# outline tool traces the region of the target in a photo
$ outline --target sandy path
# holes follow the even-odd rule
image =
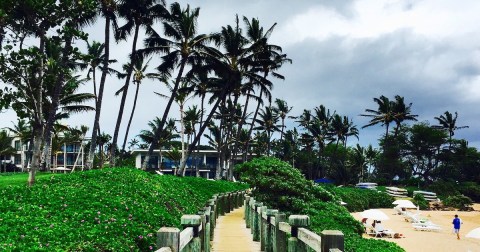
[[[251,252],[260,251],[260,242],[254,242],[250,230],[246,228],[245,222],[243,218],[244,214],[244,208],[242,207],[236,209],[232,212],[228,213],[224,216],[220,216],[217,221],[217,225],[215,229],[214,235],[214,239],[212,243],[212,251],[217,252]]]
[[[380,209],[390,217],[390,220],[382,221],[384,228],[392,230],[397,233],[401,233],[405,238],[398,239],[384,238],[372,238],[375,239],[382,239],[396,243],[408,252],[440,251],[451,252],[464,251],[480,252],[480,239],[466,238],[465,235],[472,229],[480,227],[480,203],[473,206],[478,211],[470,212],[446,211],[420,211],[421,217],[425,217],[434,223],[441,226],[442,230],[438,232],[420,231],[415,231],[410,223],[405,221],[402,215],[397,215],[395,210],[391,209]],[[460,231],[461,239],[457,241],[456,236],[452,231],[453,229],[452,221],[456,213],[464,221]],[[359,221],[362,219],[359,213],[352,213],[352,216]]]

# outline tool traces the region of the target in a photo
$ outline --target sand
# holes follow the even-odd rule
[[[380,209],[391,218],[388,220],[382,221],[384,228],[393,230],[394,232],[403,234],[403,238],[397,239],[382,237],[384,238],[374,238],[364,234],[365,238],[380,239],[397,243],[400,247],[404,248],[407,252],[441,251],[450,252],[464,251],[480,252],[480,239],[466,238],[465,235],[473,229],[480,227],[480,203],[473,206],[476,211],[469,212],[451,211],[420,211],[421,217],[426,217],[432,222],[441,226],[442,230],[438,232],[430,231],[415,231],[410,223],[405,221],[404,217],[397,214],[393,207],[389,209]],[[453,232],[453,225],[451,224],[455,214],[459,215],[463,222],[460,232],[461,239],[457,240],[456,236]],[[359,213],[352,213],[353,217],[360,221],[362,218]],[[368,224],[372,221],[368,219]]]

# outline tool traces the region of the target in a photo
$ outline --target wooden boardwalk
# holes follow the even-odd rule
[[[220,216],[217,220],[217,225],[215,229],[213,242],[212,243],[212,252],[255,252],[260,251],[260,242],[253,242],[252,237],[250,230],[246,228],[245,224],[244,215],[244,207],[236,209],[229,213],[224,216]]]

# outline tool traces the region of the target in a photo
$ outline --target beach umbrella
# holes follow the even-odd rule
[[[401,200],[395,200],[392,204],[396,205],[400,204],[405,203],[405,204],[412,203],[410,200],[406,200],[405,199]]]
[[[361,211],[361,216],[364,218],[376,220],[380,220],[380,221],[384,220],[388,220],[389,218],[385,213],[380,210],[376,209],[368,209],[370,210],[366,210],[362,212]]]
[[[472,230],[468,233],[467,233],[466,237],[471,238],[480,239],[480,227]]]
[[[397,205],[398,208],[417,208],[417,206],[416,206],[410,201],[405,201],[407,202],[402,202],[398,204]]]

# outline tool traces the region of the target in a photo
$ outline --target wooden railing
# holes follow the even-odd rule
[[[246,192],[242,191],[240,192],[236,192],[214,195],[212,199],[208,200],[206,206],[196,215],[182,215],[181,220],[182,230],[175,227],[162,227],[157,233],[157,247],[159,248],[156,252],[210,252],[210,243],[213,239],[217,218],[228,213],[234,209],[242,206],[245,193]]]
[[[290,215],[287,222],[286,214],[274,209],[269,209],[260,202],[255,201],[254,197],[245,196],[244,204],[245,206],[245,215],[246,227],[251,229],[254,241],[259,241],[261,246],[261,251],[272,252],[305,252],[309,251],[328,252],[336,252],[344,250],[344,236],[341,231],[333,230],[323,230],[319,236],[306,228],[310,225],[310,218],[306,215]]]

